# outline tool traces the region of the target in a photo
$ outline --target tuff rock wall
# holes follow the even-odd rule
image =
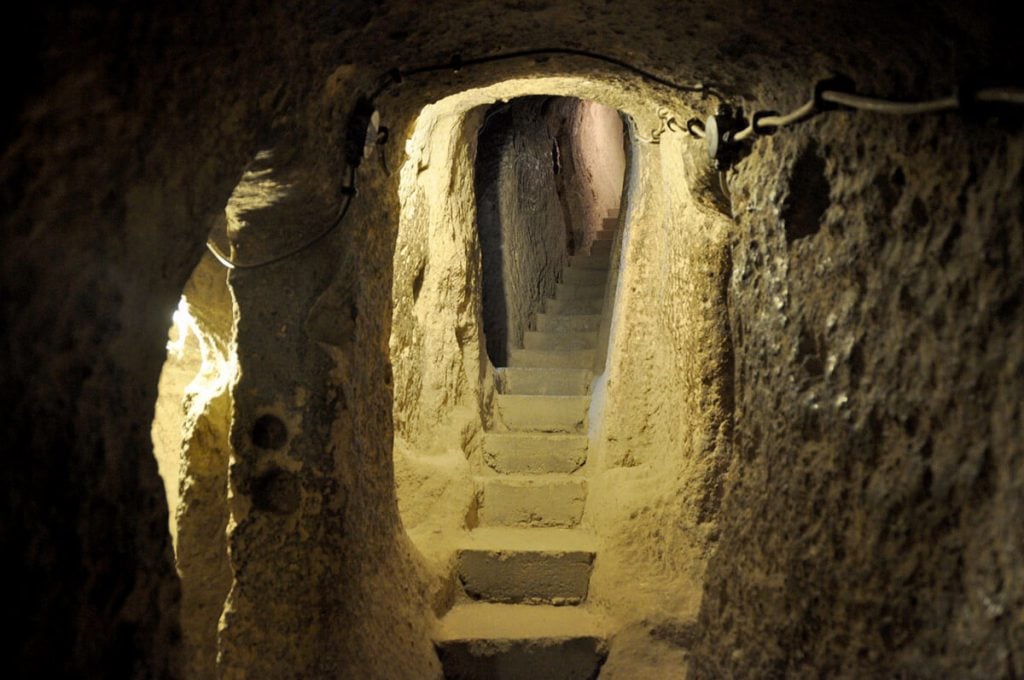
[[[570,235],[570,245],[573,251],[587,252],[595,231],[602,228],[604,219],[617,216],[624,189],[625,159],[623,127],[619,112],[597,102],[554,99],[549,107],[548,120],[556,145],[553,151],[558,170],[554,181],[565,213]]]
[[[522,347],[523,332],[545,297],[552,297],[566,259],[567,234],[570,229],[556,187],[554,151],[557,135],[550,132],[547,112],[551,107],[549,97],[531,97],[496,105],[488,113],[477,144],[478,153],[475,166],[476,219],[480,242],[482,273],[482,312],[489,359],[495,367],[507,365],[509,348]]]

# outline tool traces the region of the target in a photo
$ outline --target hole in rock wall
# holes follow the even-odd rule
[[[826,175],[825,161],[818,153],[817,145],[811,142],[801,153],[794,164],[789,195],[784,202],[781,211],[787,242],[791,242],[814,235],[820,230],[824,213],[829,205],[830,185]]]
[[[254,421],[251,431],[251,438],[254,445],[262,449],[275,450],[282,448],[287,443],[288,435],[287,427],[279,417],[271,414],[264,414]]]
[[[299,506],[301,492],[298,479],[295,474],[282,470],[274,468],[258,476],[252,483],[251,495],[254,508],[258,510],[284,515],[294,512]]]

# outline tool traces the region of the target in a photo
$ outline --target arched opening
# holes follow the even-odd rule
[[[586,650],[580,663],[628,667],[643,656],[669,666],[680,663],[682,646],[651,635],[651,628],[691,626],[700,603],[700,576],[712,510],[698,517],[713,484],[711,469],[723,420],[722,383],[726,216],[689,193],[689,185],[708,163],[688,152],[678,134],[644,142],[637,129],[650,129],[653,104],[612,86],[568,77],[511,81],[451,96],[422,109],[407,143],[399,191],[401,214],[395,250],[391,357],[394,373],[395,473],[402,524],[436,576],[435,611],[441,619],[438,648],[446,668],[470,669],[498,661],[462,632],[481,628],[482,621],[519,620],[527,638],[539,620],[564,622],[566,638]],[[628,197],[606,242],[598,244],[597,229],[565,230],[565,214],[573,211],[554,186],[555,166],[566,162],[563,143],[553,155],[549,138],[520,136],[506,163],[514,178],[517,158],[524,178],[509,185],[531,187],[532,195],[485,193],[495,187],[477,159],[488,159],[488,125],[511,115],[520,100],[525,120],[536,120],[555,96],[598,102],[624,113],[627,136],[621,194]],[[550,214],[557,229],[518,239],[517,249],[537,248],[533,287],[505,317],[531,318],[521,326],[524,341],[535,342],[529,324],[550,313],[548,298],[562,307],[579,305],[578,291],[587,287],[597,325],[584,331],[559,326],[552,335],[571,343],[578,334],[593,334],[596,345],[580,368],[561,369],[570,346],[539,350],[561,374],[557,380],[537,372],[517,383],[514,363],[501,367],[500,346],[488,354],[485,232],[478,225],[495,215],[505,219]],[[690,544],[677,546],[677,534],[658,529],[664,524],[689,527]],[[571,592],[544,589],[545,579],[576,583]],[[675,501],[681,484],[693,490],[694,503],[680,505]],[[506,355],[519,351],[505,334]],[[567,272],[594,280],[563,280]],[[536,246],[551,234],[555,247]],[[586,263],[598,249],[603,262]]]

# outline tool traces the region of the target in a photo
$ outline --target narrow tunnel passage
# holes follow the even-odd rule
[[[625,160],[621,114],[596,102],[564,97],[532,96],[489,106],[478,138],[475,171],[476,218],[482,262],[483,325],[489,359],[495,367],[507,366],[510,347],[523,348],[524,330],[538,330],[529,323],[545,296],[552,296],[568,256],[587,253],[604,219],[617,218],[622,195]]]
[[[587,496],[588,417],[591,380],[600,363],[596,355],[601,317],[613,314],[606,294],[614,240],[617,235],[625,165],[622,125],[616,110],[578,99],[531,97],[490,107],[478,140],[476,171],[477,219],[482,254],[483,328],[492,365],[497,368],[493,421],[483,434],[482,463],[476,470],[477,493],[466,537],[456,548],[456,572],[459,584],[454,607],[443,616],[437,647],[447,678],[524,677],[536,672],[552,678],[595,677],[607,653],[608,624],[598,609],[587,606],[590,575],[597,554],[596,537],[582,522]]]
[[[421,111],[403,171],[403,218],[396,247],[392,359],[395,370],[395,472],[403,524],[444,585],[435,593],[434,610],[440,620],[434,638],[448,677],[484,678],[501,670],[519,678],[541,669],[551,677],[593,677],[601,667],[612,677],[642,663],[669,672],[680,663],[680,650],[649,637],[667,592],[675,591],[674,616],[693,617],[701,555],[677,550],[677,575],[668,582],[656,576],[666,569],[660,521],[694,522],[671,505],[672,484],[707,473],[683,463],[676,439],[678,427],[709,428],[716,418],[699,392],[715,381],[698,377],[714,363],[677,362],[675,376],[690,376],[682,419],[659,416],[679,382],[653,394],[654,377],[679,355],[714,357],[720,308],[689,304],[666,315],[648,287],[669,285],[665,273],[685,278],[700,270],[708,288],[694,288],[694,295],[714,294],[723,217],[708,220],[698,202],[679,197],[662,178],[685,176],[675,148],[640,143],[630,114],[590,99],[551,95],[501,96],[519,85],[513,81],[487,94],[502,103],[484,105],[455,96]],[[664,245],[675,222],[700,224],[683,256],[668,266]],[[653,336],[665,339],[661,355],[649,355]],[[570,93],[578,86],[569,81],[553,91]],[[603,92],[606,102],[631,102]],[[440,196],[432,187],[455,187]]]

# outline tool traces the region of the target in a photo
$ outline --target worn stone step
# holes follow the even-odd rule
[[[574,527],[578,525],[582,516],[587,494],[586,483],[583,477],[560,474],[543,474],[539,475],[509,475],[482,477],[477,480],[480,487],[477,511],[480,524],[484,526],[556,527]]]
[[[599,615],[583,607],[558,607],[547,605],[498,604],[478,602],[453,607],[441,620],[435,633],[434,640],[445,678],[451,680],[587,680],[596,678],[607,655],[608,623]]]
[[[572,315],[537,313],[535,321],[535,325],[538,331],[547,332],[565,332],[596,331],[600,328],[601,314],[576,314]]]
[[[590,401],[590,396],[507,395],[498,393],[495,397],[498,419],[508,430],[551,432],[582,433],[587,431],[587,413]]]
[[[603,299],[605,294],[606,284],[604,282],[597,284],[576,284],[560,283],[556,285],[556,289],[555,298],[562,300]]]
[[[541,528],[480,527],[472,531],[457,552],[457,572],[464,589],[471,598],[493,602],[536,604],[578,604],[586,599],[593,562],[596,554],[592,537],[579,529]]]
[[[510,349],[508,363],[510,367],[537,367],[560,368],[589,368],[593,365],[594,355],[594,349],[560,350]]]
[[[574,395],[582,396],[589,393],[593,375],[591,369],[571,368],[567,369],[555,368],[503,367],[496,370],[498,392],[504,394],[561,395],[569,396]]]
[[[606,269],[584,269],[569,267],[563,269],[562,279],[565,284],[579,284],[584,285],[603,284],[607,281],[608,275]]]
[[[551,314],[597,314],[601,313],[604,301],[603,297],[599,298],[575,300],[561,300],[549,298],[544,300],[544,312]]]
[[[564,350],[595,349],[597,342],[597,332],[560,332],[526,331],[523,340],[525,349],[542,350]]]
[[[610,258],[606,253],[601,255],[573,255],[569,257],[570,268],[598,270],[608,270]]]
[[[525,433],[517,432],[501,433],[489,432],[484,434],[483,445],[483,460],[488,467],[496,472],[504,474],[521,474],[572,473],[584,465],[587,457],[588,439],[587,435],[547,433]]]
[[[610,241],[614,239],[616,233],[616,229],[602,229],[594,232],[594,240],[599,241]]]
[[[596,240],[592,242],[590,252],[591,256],[605,256],[610,255],[613,242],[610,240]]]

